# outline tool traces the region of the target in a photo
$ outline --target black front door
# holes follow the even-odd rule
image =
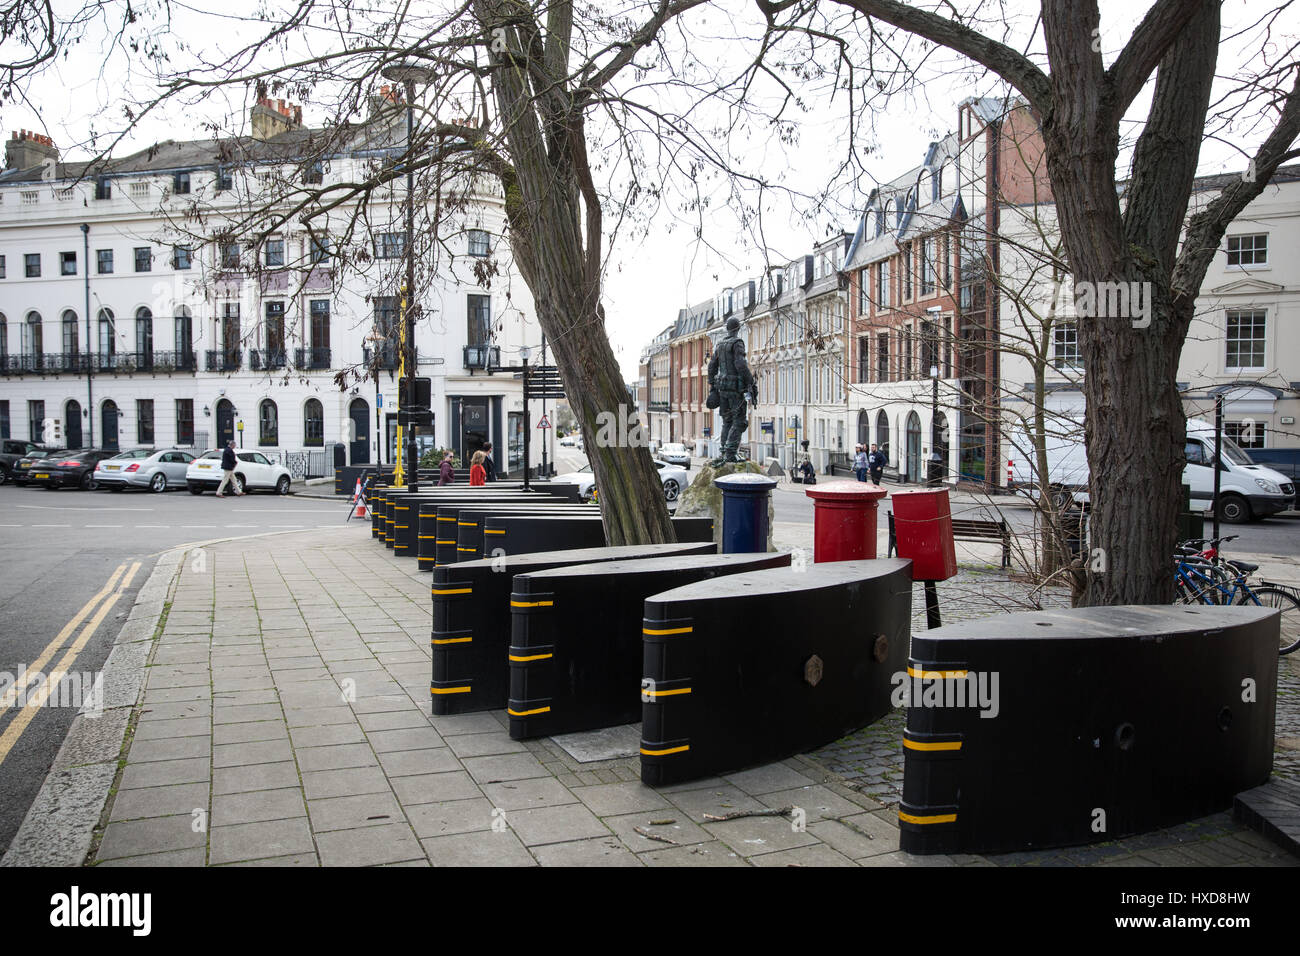
[[[115,452],[119,451],[118,436],[118,409],[114,401],[109,400],[104,402],[102,406],[102,449]]]
[[[74,400],[69,400],[65,407],[65,430],[66,444],[69,449],[80,449],[82,445],[82,433],[81,410],[79,403]]]
[[[461,416],[461,460],[468,462],[474,452],[480,450],[489,440],[488,399],[466,399],[462,401]]]
[[[228,442],[233,441],[235,436],[235,421],[233,404],[228,400],[222,399],[217,402],[216,412],[217,428],[217,448],[224,448]]]
[[[353,465],[370,463],[369,428],[369,409],[365,400],[357,398],[350,403],[349,414],[353,427],[353,439],[350,444],[350,460]]]

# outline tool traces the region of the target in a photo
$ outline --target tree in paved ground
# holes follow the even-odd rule
[[[1103,60],[1100,17],[1096,0],[1044,0],[1029,33],[1017,36],[1003,19],[987,20],[986,4],[921,6],[887,0],[825,0],[820,4],[757,0],[773,31],[837,38],[865,76],[864,89],[893,91],[912,68],[908,58],[929,59],[937,45],[960,54],[1010,83],[1040,116],[1048,170],[1076,298],[1086,411],[1085,430],[1093,499],[1092,536],[1103,557],[1088,568],[1083,604],[1166,603],[1174,598],[1170,560],[1176,540],[1186,421],[1174,376],[1202,280],[1229,224],[1266,186],[1277,167],[1300,154],[1293,146],[1300,132],[1300,80],[1294,36],[1283,30],[1280,8],[1252,11],[1251,35],[1264,51],[1230,66],[1232,89],[1214,90],[1221,38],[1220,4],[1214,0],[1156,0],[1108,67]],[[1252,144],[1242,177],[1189,217],[1189,202],[1202,141],[1215,134]],[[1154,75],[1150,106],[1139,126],[1126,178],[1118,168],[1129,111]],[[853,28],[834,12],[851,11],[862,43],[855,45]],[[1024,53],[1038,38],[1045,47],[1045,59]]]

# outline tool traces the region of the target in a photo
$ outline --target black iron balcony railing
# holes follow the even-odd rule
[[[378,356],[378,368],[389,370],[396,369],[399,364],[399,348],[394,345],[380,345],[377,349],[368,345],[363,348],[363,364],[369,367],[375,363],[376,353]]]
[[[257,371],[283,369],[286,364],[286,353],[284,349],[254,349],[249,351],[250,363],[251,370]]]
[[[239,371],[242,365],[242,355],[240,350],[234,349],[225,349],[223,350],[208,350],[206,354],[206,367],[208,371],[220,372]]]
[[[198,368],[196,353],[192,350],[160,351],[114,353],[96,352],[68,352],[5,356],[0,362],[0,374],[83,375],[89,372],[111,374],[194,372]]]
[[[299,348],[295,350],[295,367],[299,369],[329,369],[331,361],[330,349],[326,347],[314,347],[312,348]]]
[[[465,368],[473,370],[492,370],[500,368],[500,346],[482,345],[466,345],[463,350],[463,362]]]

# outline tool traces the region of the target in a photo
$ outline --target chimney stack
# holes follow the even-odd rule
[[[6,142],[5,161],[7,169],[19,171],[41,166],[47,159],[59,160],[59,151],[50,137],[27,130],[11,132],[11,139]]]
[[[302,128],[302,106],[286,103],[281,99],[274,101],[267,97],[259,97],[250,114],[253,138],[261,142],[287,131]]]

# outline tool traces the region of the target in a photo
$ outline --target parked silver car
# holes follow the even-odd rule
[[[186,486],[186,470],[195,457],[192,452],[179,449],[145,450],[131,452],[100,462],[96,470],[95,477],[101,487],[108,487],[115,491],[127,487],[147,488],[154,492],[163,492],[169,488],[178,489]],[[139,451],[149,452],[144,456],[138,456]]]

